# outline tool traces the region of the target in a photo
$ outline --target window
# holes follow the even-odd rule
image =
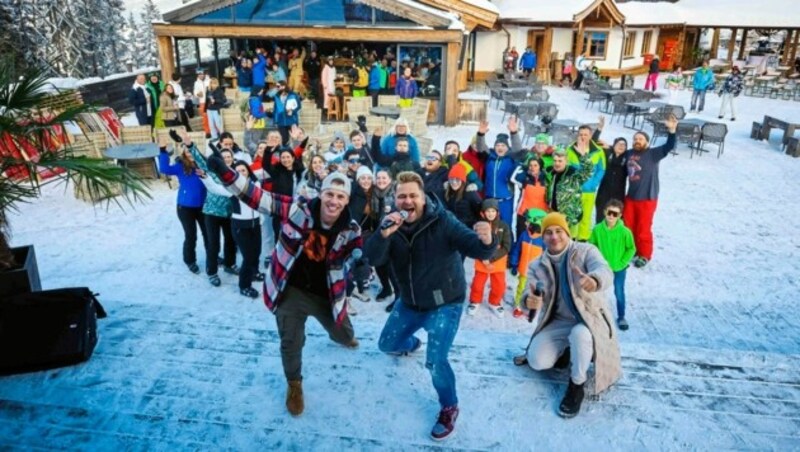
[[[653,33],[652,30],[649,30],[644,32],[642,45],[641,52],[642,55],[649,54],[650,52],[652,36]]]
[[[589,50],[589,58],[605,59],[607,46],[608,32],[584,32],[584,46],[583,44],[584,51]]]
[[[634,56],[634,47],[636,35],[636,32],[627,32],[625,38],[624,42],[623,55],[626,58],[630,58]]]

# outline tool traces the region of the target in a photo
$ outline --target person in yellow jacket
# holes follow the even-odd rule
[[[499,205],[497,199],[485,199],[482,205],[482,215],[491,225],[493,235],[497,237],[497,247],[489,260],[475,260],[475,275],[472,282],[467,313],[471,315],[475,315],[477,308],[481,303],[487,279],[490,279],[489,307],[496,316],[502,317],[504,313],[502,302],[506,287],[506,274],[508,255],[512,244],[510,226],[501,220],[499,216]]]
[[[304,46],[300,52],[296,49],[293,50],[291,58],[288,63],[289,72],[288,85],[290,90],[295,92],[303,98],[306,95],[307,91],[303,78],[304,74],[303,65],[306,58],[306,51]]]
[[[588,154],[592,165],[591,177],[581,186],[582,196],[581,194],[582,215],[577,227],[576,240],[584,242],[588,240],[592,229],[592,223],[597,191],[605,173],[606,165],[606,158],[602,146],[592,140],[592,129],[587,125],[582,125],[578,130],[578,136],[576,142],[569,146],[567,153],[567,164],[578,167],[581,156]]]
[[[369,83],[369,72],[363,63],[359,65],[355,65],[355,76],[353,82],[354,89],[353,92],[353,97],[366,97],[367,88]]]
[[[629,325],[625,318],[625,309],[626,303],[624,286],[627,268],[635,254],[636,249],[631,230],[625,226],[622,220],[623,202],[612,198],[606,205],[604,210],[605,220],[597,224],[592,231],[589,242],[595,245],[606,260],[614,275],[614,291],[617,303],[618,325],[620,329],[624,331],[628,329]]]

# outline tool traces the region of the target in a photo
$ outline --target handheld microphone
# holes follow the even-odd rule
[[[534,295],[539,297],[543,296],[543,284],[541,281],[537,281],[534,291]],[[528,318],[528,322],[531,323],[535,317],[537,311],[534,309],[530,309],[532,310],[529,310]]]
[[[386,218],[385,218],[381,224],[380,228],[381,230],[385,230],[390,228],[396,224],[393,220]],[[409,215],[407,211],[403,210],[399,211],[399,212],[404,222],[408,217]]]

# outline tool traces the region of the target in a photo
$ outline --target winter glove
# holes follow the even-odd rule
[[[174,142],[178,143],[182,143],[183,140],[182,139],[178,133],[173,129],[170,129],[169,132],[170,137]]]
[[[359,130],[363,133],[367,134],[366,117],[363,115],[359,115],[357,118],[357,125],[359,126]]]
[[[210,171],[221,177],[228,169],[228,168],[221,156],[215,153],[208,157],[207,162],[207,166]]]
[[[473,183],[467,185],[465,190],[469,192],[474,192],[478,191],[477,185]]]

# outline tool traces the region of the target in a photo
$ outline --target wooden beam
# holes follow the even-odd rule
[[[731,36],[728,43],[727,62],[732,63],[734,54],[736,41],[736,37],[738,29],[733,27],[731,30]]]
[[[467,31],[472,31],[476,26],[480,26],[491,29],[498,18],[498,14],[490,10],[482,8],[478,6],[463,0],[419,0],[421,3],[450,12],[454,12],[460,15],[462,20],[467,26]]]
[[[583,54],[584,30],[583,25],[583,19],[579,23],[579,24],[576,42],[573,48],[574,48],[573,63],[577,61],[578,56]]]
[[[749,29],[745,28],[743,30],[743,34],[740,43],[740,47],[737,60],[743,60],[744,58],[744,54],[746,46],[747,38],[747,34],[749,33]]]
[[[793,73],[795,70],[795,66],[794,62],[796,61],[798,46],[800,43],[800,30],[795,30],[794,40],[792,46],[791,56],[789,62],[790,67],[789,74]]]
[[[174,51],[172,38],[168,36],[158,36],[157,41],[161,70],[161,75],[162,79],[165,83],[171,80],[174,72],[174,61],[173,57]]]
[[[444,95],[444,108],[445,112],[444,119],[445,125],[450,126],[457,125],[459,118],[458,93],[458,60],[460,55],[461,43],[448,42],[447,47],[447,60],[446,81]]]
[[[253,26],[244,26],[239,24],[225,25],[190,24],[154,24],[154,31],[157,36],[219,38],[247,38],[268,39],[338,41],[353,41],[406,42],[410,43],[423,42],[430,43],[461,42],[462,30],[439,30],[404,28],[339,28]]]
[[[678,35],[678,41],[676,53],[673,59],[673,65],[683,65],[683,58],[686,39],[686,28],[685,25]],[[674,68],[667,68],[667,70],[671,70]]]
[[[551,68],[550,70],[553,39],[553,27],[546,27],[544,35],[544,41],[542,47],[543,50],[542,55],[537,55],[538,59],[537,64],[541,69],[541,72],[545,72],[539,74],[539,79],[544,83],[550,84],[551,78]]]
[[[451,21],[449,18],[430,13],[417,7],[412,6],[412,4],[403,3],[391,0],[360,0],[361,3],[365,4],[389,13],[402,17],[407,18],[417,23],[432,27],[446,27],[450,25]]]
[[[716,59],[718,54],[719,40],[719,32],[720,32],[719,28],[713,28],[713,33],[710,52],[709,59]]]
[[[797,34],[797,31],[788,28],[783,47],[783,54],[781,60],[781,65],[786,66],[789,61],[789,57],[792,39],[793,37],[793,32]],[[793,65],[793,59],[792,62]]]

